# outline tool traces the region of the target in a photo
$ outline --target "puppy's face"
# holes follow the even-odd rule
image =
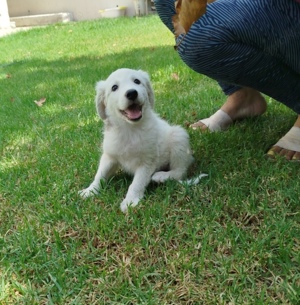
[[[147,73],[139,70],[139,71],[128,69],[119,69],[111,74],[106,81],[101,81],[98,83],[96,88],[97,92],[96,103],[98,112],[101,118],[106,119],[107,117],[118,118],[131,123],[135,123],[141,120],[145,111],[146,111],[148,106],[153,107],[154,100],[153,91],[151,87],[149,78]]]

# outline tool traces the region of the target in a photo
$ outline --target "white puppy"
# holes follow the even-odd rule
[[[119,69],[111,74],[105,81],[99,81],[96,86],[96,106],[98,114],[105,124],[103,146],[103,152],[95,178],[89,187],[79,192],[85,198],[99,192],[101,179],[108,180],[120,167],[134,176],[125,198],[121,204],[121,211],[126,212],[129,206],[136,206],[144,194],[146,188],[150,181],[163,182],[168,179],[180,180],[184,177],[193,159],[190,146],[188,133],[181,126],[171,126],[153,111],[154,103],[154,95],[147,72],[125,69]]]

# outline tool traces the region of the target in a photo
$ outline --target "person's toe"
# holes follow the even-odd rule
[[[272,158],[274,158],[278,155],[279,155],[282,149],[282,148],[278,146],[275,146],[271,147],[267,153],[267,157],[268,156]]]
[[[279,154],[280,156],[284,157],[288,160],[291,160],[293,157],[295,153],[296,152],[286,149],[282,149]]]
[[[300,161],[300,152],[295,152],[292,158],[293,161]]]
[[[276,156],[280,156],[286,158],[287,160],[300,161],[300,152],[297,152],[290,150],[282,148],[279,146],[274,146],[267,152],[267,156],[271,158],[276,158]]]

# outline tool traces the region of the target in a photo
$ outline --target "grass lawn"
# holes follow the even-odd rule
[[[156,96],[156,111],[171,123],[185,126],[216,111],[225,99],[216,82],[194,72],[184,65],[173,48],[173,37],[156,16],[142,18],[110,19],[50,26],[17,33],[0,39],[0,304],[139,304],[152,305],[175,304],[299,304],[300,292],[300,269],[299,164],[278,159],[275,163],[266,159],[264,154],[292,125],[297,116],[282,105],[267,97],[269,108],[267,113],[260,117],[236,123],[231,129],[223,133],[202,133],[188,129],[196,162],[189,172],[190,177],[201,172],[210,174],[196,186],[186,187],[172,181],[162,185],[151,184],[139,206],[124,216],[118,207],[132,179],[121,173],[104,186],[100,195],[83,201],[76,193],[91,182],[97,169],[102,133],[102,123],[96,115],[94,101],[96,80],[104,79],[117,68],[124,67],[146,70],[151,77]],[[41,107],[36,104],[42,97],[47,99]]]

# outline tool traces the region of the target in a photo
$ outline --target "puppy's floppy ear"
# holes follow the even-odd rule
[[[99,116],[102,120],[105,120],[107,118],[105,110],[106,107],[105,102],[105,81],[98,81],[96,85],[96,96],[95,100],[97,112]]]
[[[154,92],[151,84],[149,75],[145,71],[139,70],[139,72],[142,76],[144,79],[148,95],[151,108],[154,108],[154,103],[155,99],[154,96]]]

